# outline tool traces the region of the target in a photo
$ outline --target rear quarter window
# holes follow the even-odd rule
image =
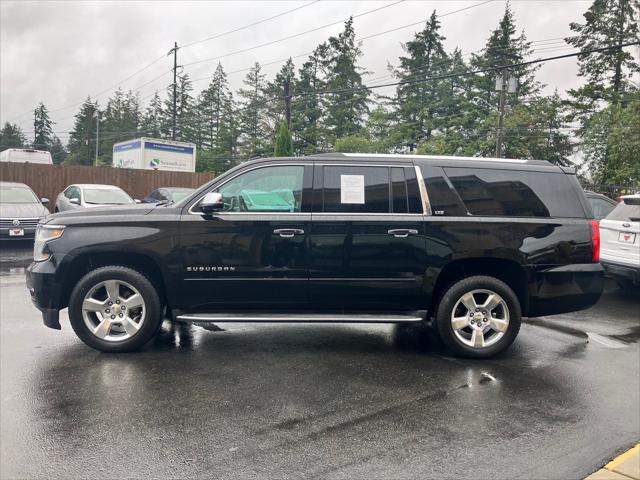
[[[444,168],[444,170],[471,215],[484,216],[550,217],[585,218],[585,213],[575,187],[566,174],[550,172],[533,172],[516,170],[457,168]]]

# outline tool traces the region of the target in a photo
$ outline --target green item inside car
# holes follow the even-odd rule
[[[243,190],[238,194],[246,206],[247,211],[291,212],[295,211],[295,200],[292,190],[280,189],[268,192],[257,190]]]

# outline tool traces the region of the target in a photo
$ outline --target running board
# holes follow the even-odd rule
[[[189,323],[194,322],[242,322],[251,323],[255,322],[276,323],[285,323],[289,322],[294,323],[416,323],[424,320],[424,317],[416,315],[390,314],[236,314],[232,313],[218,314],[199,313],[197,314],[183,314],[176,316],[176,320]]]

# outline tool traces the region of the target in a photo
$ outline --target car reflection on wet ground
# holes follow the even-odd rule
[[[24,287],[24,268],[30,255],[29,246],[0,249],[3,261],[0,271],[0,414],[1,477],[144,477],[301,478],[583,478],[640,437],[639,376],[640,298],[610,287],[597,305],[588,311],[526,321],[514,346],[496,359],[477,361],[451,358],[434,343],[427,329],[372,325],[285,325],[225,324],[216,332],[197,326],[164,325],[159,337],[139,354],[108,355],[89,349],[75,337],[63,312],[61,332],[45,328]]]

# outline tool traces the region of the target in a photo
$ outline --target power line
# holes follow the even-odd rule
[[[250,51],[277,43],[295,38],[339,24],[343,23],[351,18],[357,18],[385,9],[404,2],[406,0],[397,0],[395,2],[355,15],[311,29],[291,35],[267,42],[217,56],[203,59],[192,62],[186,63],[183,65],[184,67],[203,63],[228,57],[234,55]]]
[[[237,28],[221,33],[210,36],[200,40],[191,42],[184,45],[180,48],[187,48],[197,44],[202,43],[225,36],[230,34],[235,33],[257,25],[280,17],[299,10],[312,5],[319,2],[321,0],[315,0],[301,6],[285,11],[275,15]]]

